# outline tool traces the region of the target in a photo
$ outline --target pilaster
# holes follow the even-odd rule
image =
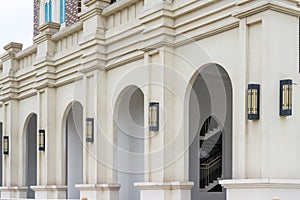
[[[42,129],[45,130],[45,151],[38,151],[38,157],[37,186],[30,187],[35,191],[35,198],[38,199],[50,199],[48,198],[62,199],[66,198],[66,194],[67,188],[64,184],[65,184],[65,177],[60,175],[64,169],[62,161],[64,158],[61,157],[62,155],[59,147],[61,139],[61,133],[56,131],[56,103],[52,103],[56,101],[56,92],[55,88],[46,87],[38,90],[38,130]]]
[[[96,69],[104,69],[106,64],[106,58],[104,41],[105,37],[105,28],[106,30],[105,20],[102,14],[103,8],[109,4],[109,0],[89,0],[84,2],[86,7],[87,5],[87,9],[80,14],[80,18],[83,23],[83,35],[80,42],[80,45],[83,52],[82,59],[82,71],[90,71]]]
[[[84,138],[86,137],[86,118],[94,118],[94,142],[87,142],[84,140],[84,150],[83,154],[84,164],[83,168],[84,173],[83,180],[84,184],[76,185],[76,186],[80,191],[81,198],[111,200],[118,200],[119,196],[119,192],[120,185],[113,183],[115,182],[113,169],[109,163],[112,163],[113,155],[109,156],[107,155],[113,152],[111,142],[108,138],[110,137],[106,127],[107,120],[110,117],[106,115],[107,100],[101,97],[106,96],[106,74],[105,70],[106,64],[105,43],[104,45],[106,27],[104,18],[102,15],[102,11],[104,7],[109,5],[110,1],[108,0],[89,0],[85,2],[86,9],[80,14],[80,18],[83,24],[83,34],[79,43],[83,52],[80,72],[83,73],[84,95],[84,127]]]

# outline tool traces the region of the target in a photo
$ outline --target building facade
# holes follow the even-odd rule
[[[34,0],[34,31],[33,46],[22,50],[22,44],[13,42],[4,47],[6,52],[0,56],[0,102],[1,174],[1,198],[70,199],[135,200],[196,200],[200,199],[253,200],[298,199],[300,195],[300,151],[298,147],[300,124],[299,104],[300,100],[299,53],[299,2],[295,0],[123,0],[116,1],[103,0]]]

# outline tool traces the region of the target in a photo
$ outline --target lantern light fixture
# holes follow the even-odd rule
[[[251,120],[259,120],[260,116],[260,85],[258,84],[249,84],[248,87],[248,119]]]
[[[94,142],[94,118],[86,118],[86,142]]]
[[[39,132],[39,151],[45,151],[45,130],[44,129],[40,129]]]
[[[9,136],[3,136],[3,153],[4,155],[8,155],[9,153]]]
[[[291,79],[286,79],[284,80],[280,80],[280,102],[279,106],[280,116],[288,116],[292,115],[292,86],[293,84]]]
[[[159,131],[159,103],[157,102],[150,102],[149,105],[149,131]]]

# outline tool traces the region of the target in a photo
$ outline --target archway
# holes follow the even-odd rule
[[[214,64],[210,64],[205,66],[198,72],[194,75],[193,80],[190,84],[192,88],[189,98],[189,139],[190,143],[189,152],[189,179],[195,183],[194,188],[192,190],[192,199],[195,200],[201,199],[208,200],[226,200],[226,192],[224,188],[218,184],[218,179],[228,179],[232,178],[232,90],[231,81],[226,71],[220,65]]]
[[[80,199],[80,194],[79,190],[75,188],[75,184],[82,184],[83,182],[83,124],[83,107],[79,102],[74,102],[68,110],[68,114],[66,120],[66,176],[67,188],[68,186],[67,197],[69,199]]]
[[[119,192],[119,200],[140,200],[140,194],[138,189],[133,186],[135,182],[144,182],[144,96],[142,91],[138,88],[134,86],[130,86],[125,89],[118,98],[114,112],[115,134],[117,140],[115,152],[117,156],[117,160],[115,162],[115,166],[117,171],[118,183],[121,184],[121,188]]]
[[[2,180],[3,176],[2,171],[2,165],[3,167],[2,163],[3,165],[2,156],[3,155],[2,152],[3,154],[2,149],[4,148],[0,148],[0,156],[1,154],[0,159],[0,181],[1,179],[0,184],[0,186],[2,186],[2,182],[3,178]],[[3,124],[4,123],[0,122],[0,143],[2,146],[3,142],[2,144],[3,130]]]
[[[35,198],[34,191],[29,187],[37,185],[37,134],[37,115],[35,114],[31,114],[28,118],[28,120],[25,127],[26,127],[26,152],[26,186],[28,186],[27,194],[27,198],[33,199]]]

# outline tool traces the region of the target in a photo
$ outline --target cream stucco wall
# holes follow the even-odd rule
[[[85,118],[95,118],[94,143],[83,142],[83,182],[75,186],[81,191],[81,197],[110,200],[117,199],[119,189],[117,172],[114,168],[116,160],[117,133],[114,122],[117,101],[125,95],[128,87],[137,86],[144,94],[144,135],[148,137],[144,141],[145,160],[144,165],[145,175],[144,182],[135,184],[141,191],[140,199],[191,199],[190,193],[193,183],[189,183],[189,139],[188,100],[192,85],[200,71],[210,64],[218,64],[228,73],[232,86],[232,180],[220,181],[227,188],[227,199],[234,200],[251,193],[256,193],[261,185],[271,188],[262,192],[276,194],[275,186],[279,187],[278,196],[284,199],[289,195],[287,191],[291,186],[297,196],[300,192],[295,188],[299,183],[291,179],[300,179],[297,142],[300,138],[297,133],[300,115],[298,111],[299,90],[298,47],[298,18],[300,11],[295,1],[280,0],[272,1],[200,1],[193,0],[175,1],[141,1],[135,0],[119,1],[111,5],[105,0],[91,0],[85,2],[85,9],[80,15],[80,21],[70,27],[61,27],[56,23],[41,24],[39,35],[34,38],[34,46],[24,50],[18,43],[11,43],[5,47],[6,53],[1,56],[2,66],[2,73],[0,77],[0,120],[3,124],[3,135],[10,136],[10,154],[2,156],[3,187],[1,189],[3,198],[25,197],[24,138],[26,119],[33,113],[37,113],[37,129],[46,129],[46,150],[37,154],[37,186],[32,187],[36,192],[36,198],[66,198],[66,135],[65,130],[67,115],[74,102],[79,102],[83,107],[83,138],[86,134]],[[293,115],[289,117],[279,117],[279,80],[291,78],[295,84],[293,88]],[[261,115],[258,121],[247,121],[247,86],[250,82],[261,84]],[[148,112],[149,102],[159,102],[160,108],[159,118],[160,128],[158,132],[148,131]],[[263,194],[255,199],[266,198]],[[254,180],[250,184],[245,179]],[[265,179],[275,179],[267,183]],[[290,184],[282,186],[282,182]]]

